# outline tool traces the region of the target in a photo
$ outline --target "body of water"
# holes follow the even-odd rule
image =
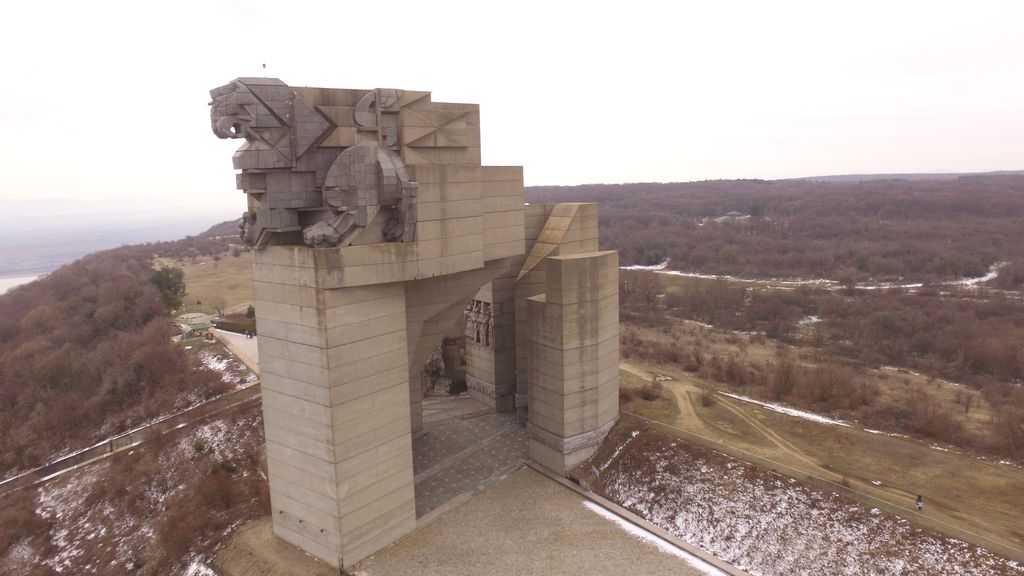
[[[23,277],[0,278],[0,294],[3,294],[17,286],[31,282],[38,278],[40,276],[21,276]]]

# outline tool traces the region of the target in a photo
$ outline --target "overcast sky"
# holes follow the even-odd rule
[[[435,100],[481,104],[484,164],[525,166],[526,185],[746,178],[778,178],[826,174],[1024,169],[1024,2],[859,1],[843,2],[750,1],[484,2],[337,0],[317,3],[292,1],[48,2],[23,0],[5,4],[0,31],[1,74],[0,213],[8,213],[25,198],[59,198],[77,214],[91,198],[105,209],[119,202],[154,212],[193,211],[235,217],[244,207],[243,193],[235,190],[230,155],[239,142],[218,140],[209,129],[209,90],[240,76],[262,76],[262,67],[288,84],[350,88],[389,87],[432,91]]]

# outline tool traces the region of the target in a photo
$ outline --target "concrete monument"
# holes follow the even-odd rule
[[[238,187],[246,193],[249,206],[242,219],[242,238],[256,249],[253,272],[274,533],[338,568],[351,565],[416,528],[411,438],[422,426],[421,368],[445,336],[466,332],[467,378],[474,395],[499,411],[516,409],[529,423],[532,458],[560,473],[591,452],[617,416],[617,312],[606,308],[617,291],[615,253],[597,253],[597,207],[586,204],[523,206],[522,168],[480,166],[479,108],[475,105],[432,102],[430,93],[389,89],[359,90],[290,87],[275,78],[240,78],[211,92],[211,126],[218,137],[245,139],[234,156]]]

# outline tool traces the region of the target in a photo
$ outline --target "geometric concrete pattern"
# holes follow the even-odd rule
[[[211,129],[220,138],[245,139],[233,158],[238,187],[248,196],[240,236],[255,249],[253,279],[274,534],[341,570],[414,530],[419,517],[468,489],[482,486],[522,456],[526,435],[521,425],[537,404],[538,415],[530,418],[530,452],[541,464],[560,472],[584,455],[617,417],[617,383],[606,363],[617,362],[617,316],[605,309],[617,296],[615,253],[597,253],[597,207],[592,204],[523,205],[522,167],[481,166],[479,106],[472,104],[433,102],[429,92],[388,89],[362,90],[292,87],[274,78],[241,78],[211,91]],[[472,333],[466,353],[467,382],[473,396],[502,415],[457,418],[429,427],[425,422],[423,364],[444,337]],[[547,306],[527,301],[549,291]],[[459,439],[469,435],[476,442],[464,448]]]

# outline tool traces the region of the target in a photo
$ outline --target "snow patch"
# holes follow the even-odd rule
[[[194,559],[188,566],[183,576],[218,576],[214,570],[198,559]]]
[[[776,412],[808,420],[824,424],[835,425],[846,427],[850,427],[850,424],[840,420],[830,418],[813,413],[781,405],[761,401],[739,395],[720,391],[719,394],[743,401],[755,404]]]
[[[992,264],[985,275],[973,278],[966,278],[954,281],[942,283],[942,284],[969,287],[971,287],[988,282],[996,278],[999,274],[999,270],[1008,264],[1008,262],[1003,261]]]
[[[226,383],[241,386],[250,384],[258,379],[258,376],[242,364],[242,363],[232,356],[224,356],[213,350],[204,350],[198,354],[199,361],[209,369],[220,374],[222,381]]]
[[[623,266],[619,268],[622,270],[628,270],[651,271],[661,271],[666,269],[671,259],[665,259],[662,263],[655,265],[637,265]]]
[[[908,436],[903,434],[893,433],[887,432],[871,429],[864,428],[863,431],[873,434],[888,436],[890,437],[907,438]]]
[[[803,326],[811,325],[822,321],[821,318],[816,315],[808,315],[797,322],[797,325],[802,327]]]
[[[621,445],[617,448],[604,464],[601,465],[598,469],[599,472],[607,468],[616,458],[621,452],[627,446],[639,435],[639,430],[633,430],[629,438]]]
[[[589,510],[597,514],[603,518],[616,524],[634,538],[650,544],[663,552],[684,560],[691,566],[707,576],[727,576],[726,574],[705,561],[662,538],[651,533],[592,502],[586,501],[582,504]]]
[[[599,492],[669,533],[755,576],[787,576],[791,574],[872,574],[880,576],[899,576],[905,574],[941,574],[953,576],[1024,576],[1024,565],[995,555],[982,548],[916,528],[904,519],[848,500],[833,492],[814,489],[787,477],[742,463],[713,450],[696,447],[654,432],[640,450],[637,442],[601,475]]]

